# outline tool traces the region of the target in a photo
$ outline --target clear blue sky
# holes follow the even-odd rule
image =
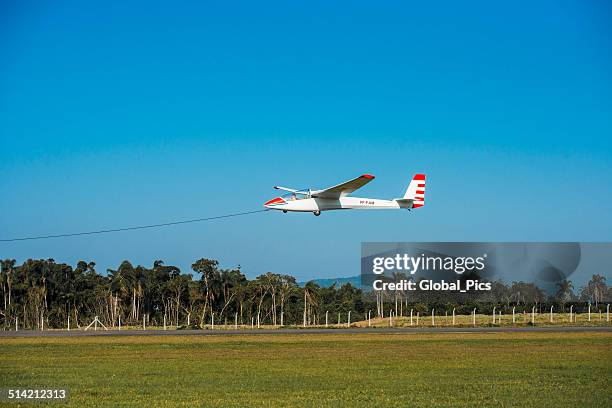
[[[203,256],[218,259],[225,268],[240,264],[250,278],[267,271],[293,274],[300,279],[358,275],[361,241],[533,241],[612,241],[612,38],[610,5],[603,1],[493,2],[388,3],[376,6],[371,2],[277,4],[212,2],[175,3],[159,2],[3,2],[0,7],[0,238],[126,226],[209,216],[261,208],[263,202],[275,196],[273,185],[322,188],[367,172],[377,176],[359,195],[386,198],[401,196],[414,172],[428,173],[426,206],[416,211],[330,212],[319,216],[270,212],[241,218],[161,229],[86,237],[0,244],[1,258],[49,258],[73,264],[80,259],[96,261],[101,272],[125,259],[150,266],[156,258],[188,270],[191,262]]]

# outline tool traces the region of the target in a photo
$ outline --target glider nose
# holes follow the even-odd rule
[[[286,204],[286,202],[283,198],[279,197],[277,197],[264,203],[264,207],[269,208],[273,208],[280,205]]]

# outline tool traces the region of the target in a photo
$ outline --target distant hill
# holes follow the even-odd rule
[[[361,287],[361,278],[358,274],[358,276],[346,277],[337,278],[317,279],[312,280],[317,284],[322,287],[330,287],[335,284],[337,288],[338,288],[347,283],[351,283],[354,287]],[[308,282],[298,282],[298,286],[302,287]]]

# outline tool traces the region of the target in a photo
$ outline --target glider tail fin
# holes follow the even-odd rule
[[[403,200],[412,200],[412,208],[416,208],[424,206],[425,190],[425,181],[426,177],[425,174],[416,174],[411,181],[404,195]]]

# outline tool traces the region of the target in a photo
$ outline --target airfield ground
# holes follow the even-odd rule
[[[17,387],[67,387],[70,392],[69,407],[106,406],[364,406],[529,406],[533,407],[556,406],[612,406],[612,332],[535,332],[450,333],[426,333],[282,334],[194,336],[113,336],[0,338],[0,388]]]

